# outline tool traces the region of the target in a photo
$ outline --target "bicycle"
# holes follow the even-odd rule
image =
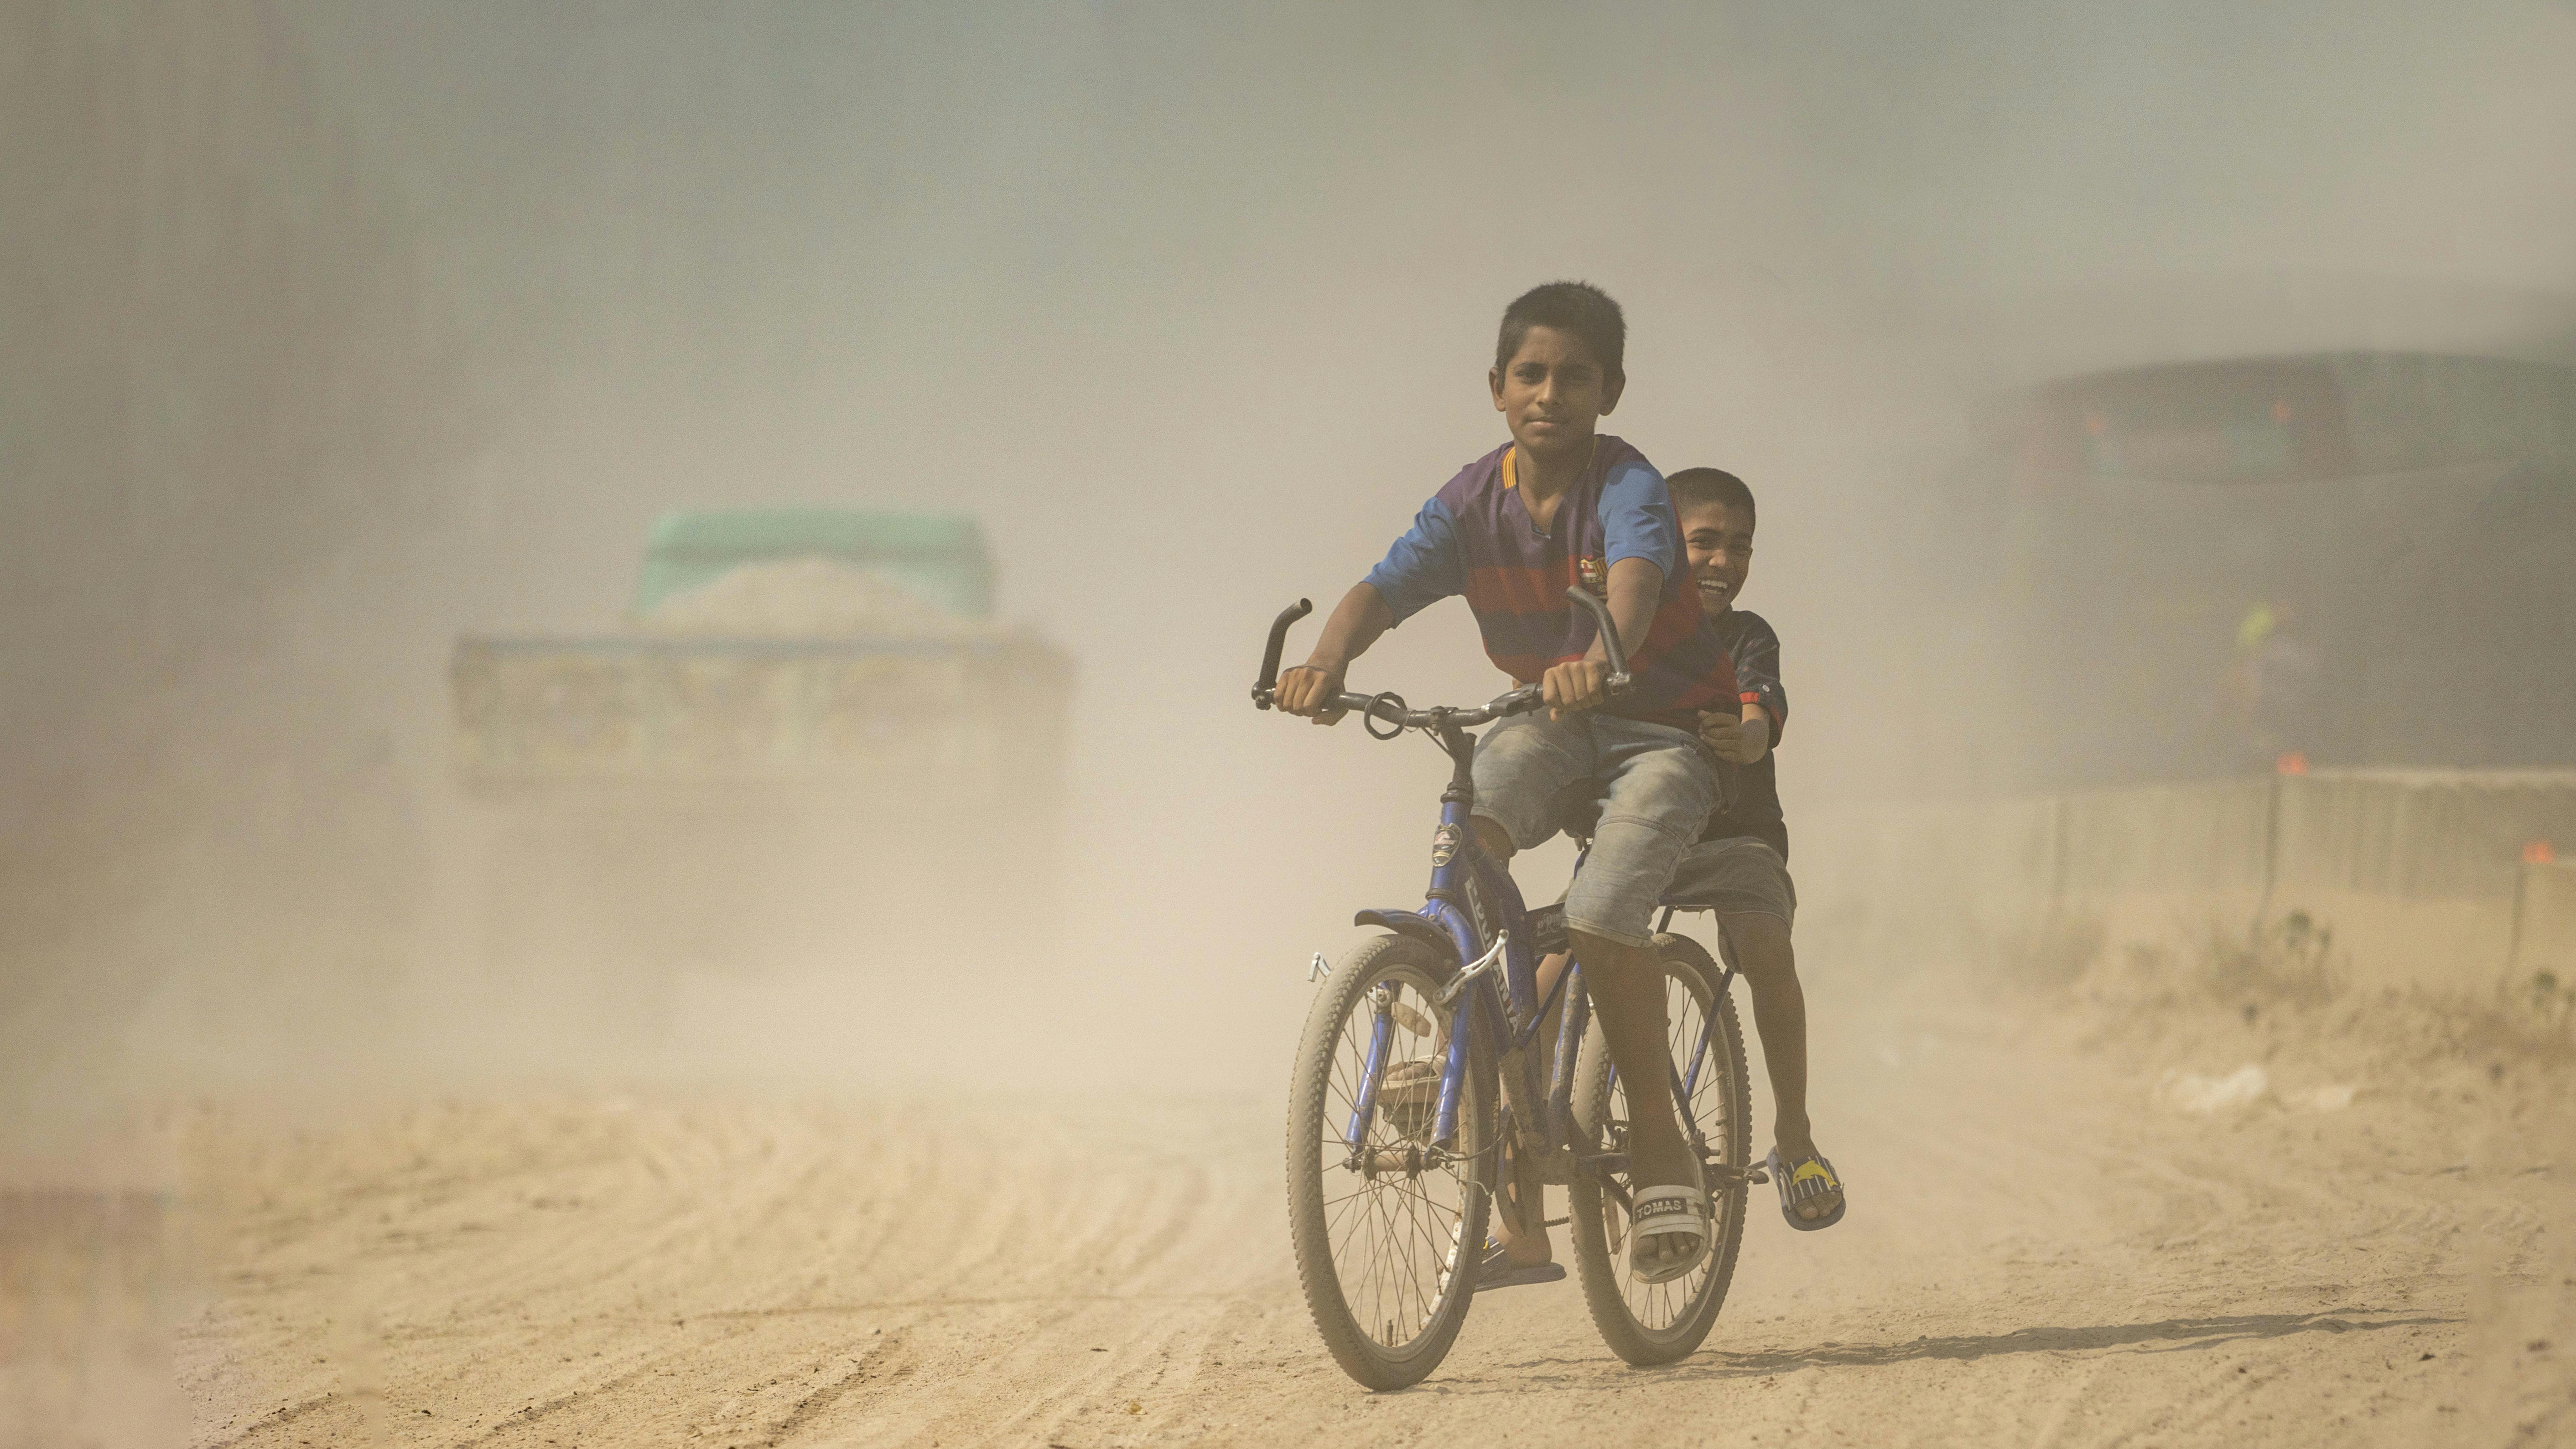
[[[1738,1258],[1748,1186],[1768,1179],[1749,1159],[1749,1074],[1732,998],[1732,951],[1722,969],[1695,940],[1669,932],[1674,913],[1708,906],[1667,899],[1653,941],[1666,973],[1672,1088],[1687,1142],[1702,1163],[1714,1213],[1711,1244],[1691,1273],[1658,1285],[1639,1282],[1623,1250],[1631,1214],[1625,1104],[1603,1034],[1592,1027],[1579,961],[1570,963],[1542,1002],[1535,987],[1540,937],[1556,907],[1530,912],[1506,869],[1479,848],[1472,829],[1474,728],[1542,706],[1539,687],[1531,684],[1477,706],[1412,710],[1395,694],[1335,696],[1375,740],[1419,731],[1436,740],[1453,764],[1433,842],[1431,882],[1420,909],[1362,909],[1353,922],[1382,930],[1331,965],[1317,951],[1307,973],[1324,983],[1310,1009],[1292,1075],[1287,1147],[1291,1234],[1307,1303],[1328,1349],[1346,1373],[1373,1390],[1405,1388],[1432,1373],[1453,1344],[1474,1298],[1504,1146],[1569,1195],[1568,1222],[1589,1314],[1613,1352],[1635,1366],[1671,1363],[1695,1351],[1714,1326]],[[1273,621],[1252,702],[1271,709],[1286,632],[1313,607],[1302,598]],[[1567,596],[1592,614],[1605,644],[1613,697],[1630,685],[1625,659],[1604,602],[1579,587]],[[1551,1069],[1544,1084],[1534,1039],[1561,1001]],[[1499,1099],[1508,1081],[1510,1102],[1532,1104],[1528,1123]]]

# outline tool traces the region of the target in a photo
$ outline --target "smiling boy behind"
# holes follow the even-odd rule
[[[1701,733],[1715,753],[1739,767],[1734,799],[1716,811],[1677,865],[1669,896],[1712,906],[1750,993],[1775,1107],[1775,1147],[1768,1164],[1788,1224],[1805,1232],[1831,1226],[1845,1214],[1844,1183],[1815,1146],[1808,1111],[1807,1014],[1791,941],[1796,896],[1787,868],[1788,843],[1773,757],[1789,712],[1780,672],[1780,640],[1768,621],[1738,606],[1749,575],[1757,516],[1751,489],[1732,473],[1704,467],[1679,470],[1668,481],[1701,609],[1735,662],[1741,712],[1732,722],[1713,710]]]

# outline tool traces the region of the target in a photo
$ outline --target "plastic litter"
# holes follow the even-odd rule
[[[2357,1086],[2350,1084],[2328,1084],[2301,1095],[2299,1104],[2311,1110],[2322,1112],[2341,1111],[2351,1106],[2358,1090]]]
[[[2215,1077],[2192,1073],[2178,1073],[2168,1078],[2165,1089],[2167,1100],[2184,1111],[2209,1114],[2250,1105],[2260,1100],[2270,1091],[2268,1072],[2259,1064],[2248,1064],[2225,1076]]]

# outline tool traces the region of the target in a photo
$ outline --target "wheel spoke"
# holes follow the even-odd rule
[[[1347,1314],[1328,1335],[1356,1329],[1359,1343],[1371,1351],[1396,1351],[1416,1343],[1457,1306],[1473,1210],[1477,1159],[1456,1157],[1422,1162],[1432,1143],[1445,1052],[1457,1019],[1434,1005],[1432,978],[1397,949],[1338,988],[1341,1016],[1304,1067],[1309,1101],[1321,1101],[1309,1178],[1297,1189],[1307,1234],[1319,1229],[1328,1267],[1340,1286],[1338,1310]],[[1485,1087],[1471,1081],[1459,1115],[1459,1148],[1484,1135]],[[1356,1160],[1344,1136],[1364,1097],[1375,1099]],[[1381,1021],[1388,1029],[1376,1084],[1368,1081],[1372,1040]],[[1390,992],[1384,1007],[1369,998],[1378,987]]]
[[[1349,1151],[1340,1138],[1367,1087],[1368,1051],[1378,1010],[1368,1002],[1368,988],[1391,987],[1396,1006],[1383,1071],[1404,1065],[1398,1090],[1381,1074],[1377,1101],[1361,1150],[1365,1161],[1424,1147],[1438,1097],[1417,1063],[1438,1063],[1448,1027],[1422,980],[1391,972],[1367,981],[1338,1025],[1324,1073],[1325,1135],[1317,1144],[1317,1167],[1328,1190],[1318,1198],[1334,1269],[1351,1315],[1366,1336],[1392,1349],[1412,1340],[1432,1322],[1455,1280],[1452,1253],[1463,1253],[1470,1164],[1455,1159],[1421,1169],[1414,1175],[1370,1173],[1357,1183],[1334,1175],[1348,1168]],[[1431,1029],[1428,1037],[1405,1024],[1407,1019]]]

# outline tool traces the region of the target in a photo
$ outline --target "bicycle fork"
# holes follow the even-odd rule
[[[1354,1168],[1359,1168],[1362,1150],[1375,1114],[1377,1099],[1392,1033],[1393,994],[1390,987],[1383,983],[1371,988],[1369,995],[1374,1007],[1372,1034],[1365,1060],[1360,1092],[1351,1114],[1344,1138]]]

